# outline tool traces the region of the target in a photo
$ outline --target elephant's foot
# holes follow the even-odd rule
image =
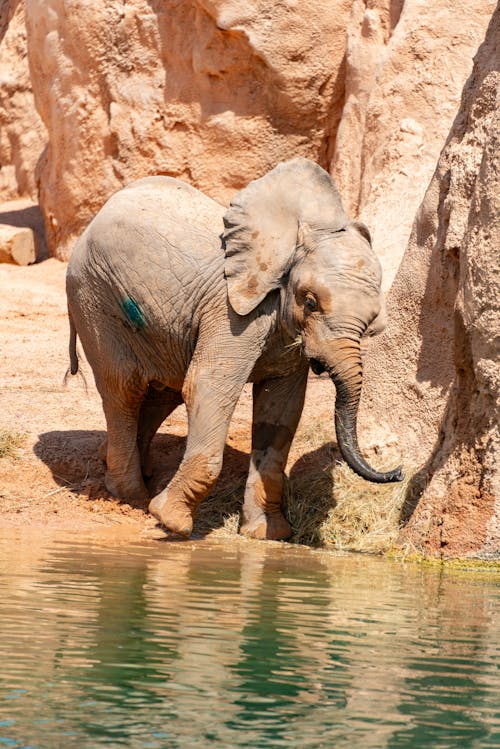
[[[290,538],[292,534],[292,530],[290,525],[279,510],[269,514],[261,510],[257,512],[255,511],[249,516],[244,512],[242,524],[240,528],[240,533],[245,536],[260,540],[286,540]]]
[[[165,496],[165,492],[161,492],[149,503],[149,512],[160,521],[165,528],[173,533],[186,537],[190,537],[193,527],[193,519],[192,512],[188,505],[184,501]]]
[[[113,496],[129,502],[139,503],[143,503],[150,497],[147,490],[142,480],[134,482],[114,478],[108,470],[105,475],[105,484],[106,488]]]

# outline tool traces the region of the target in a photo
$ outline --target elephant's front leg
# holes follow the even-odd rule
[[[187,537],[192,533],[193,517],[197,507],[209,492],[218,477],[222,466],[223,454],[229,423],[240,393],[248,375],[246,370],[238,374],[230,372],[223,373],[219,367],[204,371],[195,364],[190,367],[183,392],[188,414],[188,435],[186,449],[181,465],[167,487],[150,501],[149,510],[168,530]]]
[[[249,473],[245,493],[241,526],[240,530],[242,534],[258,539],[285,540],[293,533],[281,510],[282,493],[284,473],[291,443],[297,427],[303,407],[307,380],[307,368],[283,378],[270,379],[254,385],[253,398],[252,454]]]

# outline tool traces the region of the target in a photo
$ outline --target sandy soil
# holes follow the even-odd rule
[[[90,369],[83,363],[88,389],[79,378],[71,378],[65,387],[63,380],[68,366],[68,328],[64,287],[66,265],[54,259],[50,259],[29,267],[0,264],[0,429],[25,435],[16,457],[0,457],[0,528],[27,526],[49,527],[88,533],[107,531],[123,536],[153,538],[164,533],[143,507],[133,506],[111,497],[104,487],[104,466],[98,455],[98,448],[105,435],[105,421]],[[288,470],[293,474],[320,470],[332,456],[327,444],[333,436],[333,389],[329,380],[313,377],[310,382],[305,410],[291,453]],[[251,393],[248,385],[242,395],[231,425],[222,473],[213,498],[223,504],[232,487],[242,496],[241,488],[247,471],[250,444]],[[182,457],[186,432],[185,408],[179,408],[164,424],[154,441],[155,470],[150,487],[154,494],[168,482]],[[219,512],[211,530],[221,525]]]

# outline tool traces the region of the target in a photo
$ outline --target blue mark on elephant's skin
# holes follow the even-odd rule
[[[144,316],[138,304],[130,297],[126,297],[121,303],[122,309],[127,319],[128,323],[137,330],[139,330],[143,328],[145,324]]]

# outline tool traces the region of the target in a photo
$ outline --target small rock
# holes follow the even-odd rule
[[[28,265],[35,262],[36,258],[34,233],[32,229],[27,227],[17,227],[6,224],[0,224],[0,262],[13,263],[19,265]]]
[[[408,133],[415,135],[421,136],[423,132],[423,128],[421,124],[411,118],[404,118],[400,123],[400,131]]]

